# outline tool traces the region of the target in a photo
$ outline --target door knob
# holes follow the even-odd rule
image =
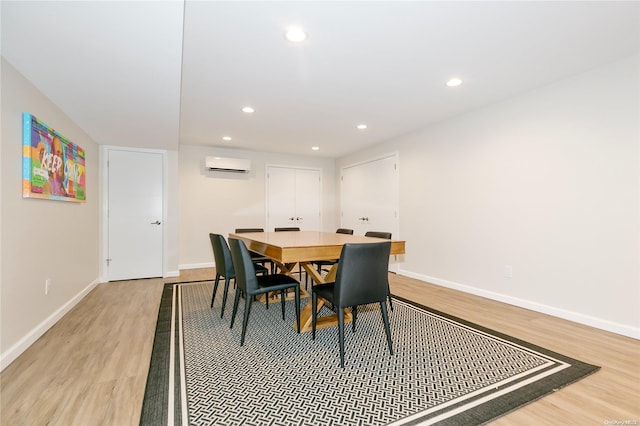
[[[155,222],[151,222],[151,224],[158,225],[162,224],[161,223],[160,221],[156,220]]]

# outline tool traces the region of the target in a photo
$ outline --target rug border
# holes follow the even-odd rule
[[[495,408],[499,404],[499,400],[486,402],[482,406],[469,409],[435,424],[442,425],[458,425],[465,424],[482,425],[504,416],[576,382],[600,370],[600,366],[593,365],[548,349],[464,319],[418,303],[400,296],[392,295],[393,298],[458,323],[526,348],[543,354],[569,364],[569,367],[546,378],[545,383],[550,385],[542,388],[536,383],[529,384],[509,394],[512,400],[512,407],[506,410]],[[423,423],[426,417],[433,417],[433,415],[427,415],[406,423],[404,425],[417,425]],[[488,414],[492,411],[500,414]]]
[[[543,388],[537,383],[529,384],[509,393],[509,403],[507,407],[502,396],[478,406],[470,408],[434,424],[451,426],[465,424],[481,425],[506,415],[576,382],[598,371],[600,367],[561,354],[509,335],[450,314],[429,307],[399,296],[392,295],[393,298],[415,307],[509,342],[543,354],[568,364],[568,367],[547,377]],[[169,355],[168,344],[170,337],[173,287],[179,285],[213,282],[213,279],[191,281],[165,282],[159,307],[156,328],[140,418],[140,425],[167,425],[168,409],[166,402],[168,398]],[[421,416],[416,412],[416,418],[401,424],[406,425],[418,425],[439,414],[435,412]],[[179,403],[175,408],[175,419],[181,423]],[[453,405],[442,410],[448,411],[457,406]],[[179,386],[174,390],[179,393]],[[166,370],[166,374],[159,373]],[[180,400],[176,394],[176,401]]]
[[[170,348],[168,348],[171,336],[171,324],[173,305],[173,287],[182,284],[213,282],[214,278],[201,280],[170,282],[164,282],[158,312],[150,361],[141,411],[139,424],[152,426],[167,425],[169,415],[167,402],[169,398],[168,386],[169,382]],[[181,408],[180,404],[181,398],[179,386],[175,386],[174,393],[175,408],[173,416],[175,424],[181,424]],[[180,369],[178,356],[174,353],[174,365],[176,372]],[[175,330],[174,338],[178,339],[178,330]],[[159,374],[158,370],[168,372],[165,374]]]
[[[139,425],[167,425],[168,421],[168,405],[164,402],[168,401],[169,381],[169,366],[170,352],[167,348],[170,338],[172,301],[172,288],[173,284],[168,283],[164,283],[158,312],[156,326],[145,390],[140,417]],[[166,374],[160,374],[163,370],[167,372]]]

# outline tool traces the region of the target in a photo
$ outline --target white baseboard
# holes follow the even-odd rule
[[[179,277],[180,273],[179,270],[177,271],[168,271],[164,274],[163,278],[175,277]]]
[[[531,310],[603,330],[640,340],[640,328],[636,328],[626,325],[613,322],[608,320],[566,310],[498,293],[487,291],[470,286],[434,277],[417,274],[404,270],[399,270],[398,274],[448,288],[456,290]]]
[[[55,324],[90,292],[94,288],[100,283],[100,279],[97,278],[67,302],[27,334],[15,344],[0,355],[0,372],[8,366]]]
[[[214,262],[208,262],[206,263],[183,264],[180,264],[179,267],[180,270],[185,269],[191,269],[208,268],[213,267],[215,266]]]

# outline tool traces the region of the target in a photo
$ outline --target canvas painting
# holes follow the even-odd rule
[[[81,148],[29,113],[23,113],[23,197],[78,202],[86,202],[86,184],[85,151]]]

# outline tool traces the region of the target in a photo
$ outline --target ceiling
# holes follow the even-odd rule
[[[337,157],[616,60],[640,52],[640,2],[440,2],[366,1],[341,2],[145,1],[141,2],[1,1],[1,54],[99,144],[176,150],[180,144],[201,145],[329,157]],[[300,24],[308,34],[308,40],[297,45],[284,39],[285,27]],[[452,77],[463,79],[463,84],[452,89],[444,84]],[[240,109],[249,104],[256,111],[246,115]],[[360,122],[369,125],[366,130],[355,129]]]

